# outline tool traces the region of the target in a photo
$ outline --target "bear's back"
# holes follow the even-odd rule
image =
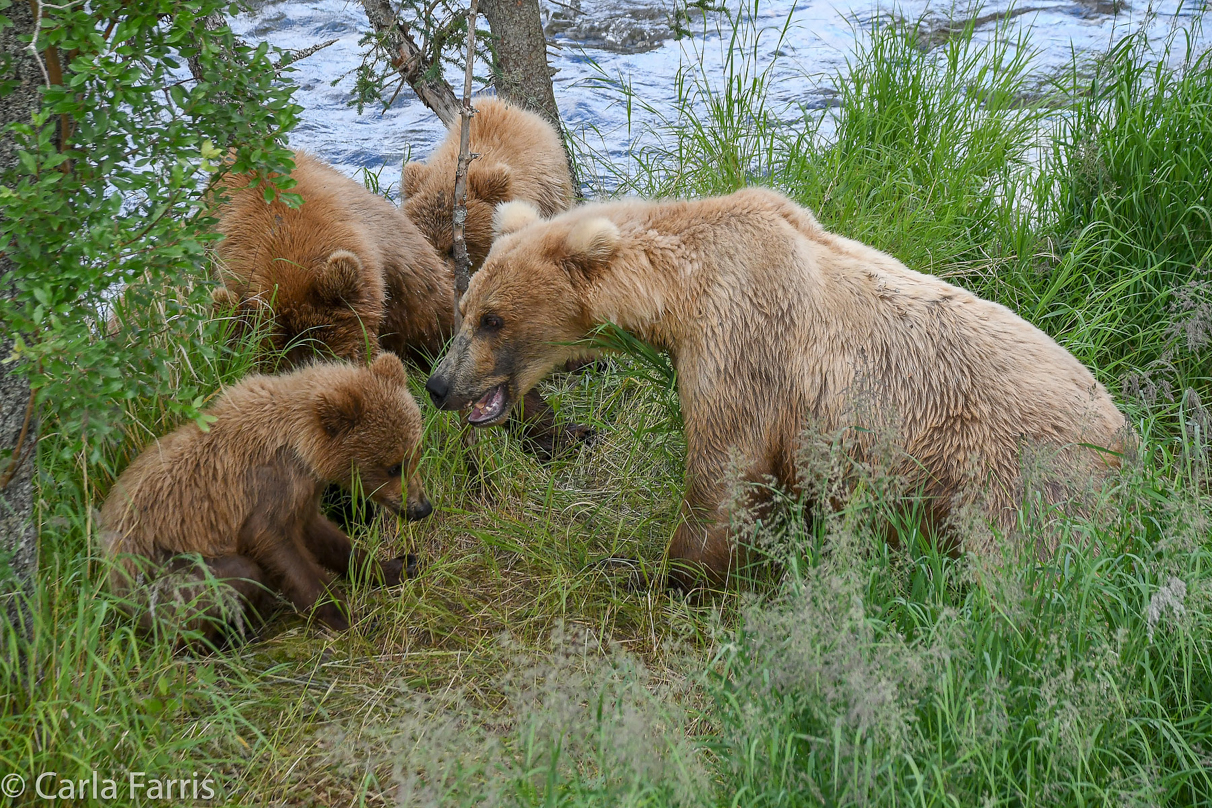
[[[938,277],[910,269],[891,256],[845,239],[842,247],[852,259],[834,264],[841,271],[866,274],[866,288],[874,305],[869,327],[887,348],[887,385],[895,386],[898,379],[919,378],[923,389],[942,400],[948,388],[966,393],[963,403],[953,402],[952,409],[970,420],[978,416],[989,423],[1004,422],[1008,431],[1014,428],[1028,440],[1069,442],[1101,439],[1108,448],[1118,442],[1115,434],[1125,422],[1106,391],[1085,365],[1046,333],[999,302],[989,301]],[[900,397],[910,405],[908,392]],[[920,407],[937,404],[929,399]]]
[[[1049,335],[1003,305],[983,298],[933,275],[912,270],[893,257],[855,241],[823,231],[813,232],[800,221],[788,226],[801,237],[808,264],[800,268],[805,285],[823,290],[812,317],[796,330],[804,359],[798,386],[805,391],[805,408],[831,428],[862,426],[854,444],[875,446],[881,429],[889,429],[906,456],[899,470],[945,501],[984,475],[983,492],[995,517],[1011,519],[1026,454],[1039,451],[1054,458],[1044,476],[1054,480],[1119,464],[1115,453],[1125,451],[1125,420],[1108,393],[1087,367]]]
[[[765,189],[749,189],[717,200],[703,200],[703,207],[724,229],[753,232],[746,250],[739,240],[728,248],[717,246],[714,252],[743,260],[750,272],[766,277],[733,280],[735,286],[780,286],[769,291],[777,298],[803,301],[813,314],[802,312],[796,339],[803,345],[829,345],[828,356],[813,356],[811,373],[818,374],[822,359],[831,375],[852,380],[865,373],[889,394],[896,407],[921,411],[923,421],[937,420],[941,412],[971,420],[979,414],[988,423],[1016,423],[1021,434],[1040,440],[1101,439],[1113,445],[1124,421],[1107,392],[1084,365],[1046,333],[1000,303],[986,300],[937,276],[913,270],[889,254],[822,228],[810,212],[778,193]],[[770,222],[776,215],[787,223],[781,238],[773,235]],[[776,266],[785,255],[790,265]],[[817,295],[817,307],[807,301]]]
[[[889,436],[913,459],[900,470],[946,497],[970,482],[973,474],[992,472],[1002,490],[1014,487],[1025,446],[1071,447],[1085,443],[1121,452],[1125,421],[1105,389],[1081,362],[1051,337],[1009,309],[931,275],[911,270],[892,256],[823,229],[810,213],[776,192],[752,188],[726,197],[657,203],[619,202],[587,209],[577,216],[604,215],[647,245],[649,259],[665,278],[659,286],[682,321],[674,330],[692,334],[694,355],[680,357],[679,374],[690,387],[728,385],[729,397],[691,395],[682,402],[690,433],[700,408],[708,419],[724,410],[744,420],[781,425],[780,446],[795,446],[807,420],[827,432],[848,431],[847,445],[862,455]],[[1096,465],[1116,465],[1115,456],[1093,450]]]
[[[326,164],[304,153],[298,153],[292,177],[297,182],[288,192],[300,195],[305,202],[294,209],[279,199],[266,203],[261,189],[244,176],[232,177],[225,186],[231,199],[217,210],[219,221],[217,231],[224,236],[215,249],[227,285],[258,290],[290,285],[293,276],[314,274],[337,249],[355,254],[370,273],[380,273],[385,245],[391,246],[402,228],[399,212],[387,202]]]
[[[233,542],[239,527],[242,494],[232,477],[233,465],[221,447],[217,448],[195,424],[189,423],[149,444],[116,481],[101,510],[102,534],[110,556],[126,554],[142,555],[160,563],[179,553],[197,552],[212,558],[234,552]]]
[[[470,151],[481,155],[475,162],[485,166],[501,163],[510,169],[510,199],[530,201],[547,217],[568,209],[575,196],[566,154],[559,135],[551,124],[537,114],[495,98],[481,98],[472,102],[477,112],[471,121]],[[431,166],[440,167],[434,176],[452,184],[458,156],[459,139],[457,124],[426,162]]]
[[[205,413],[213,418],[205,432],[192,421],[149,443],[119,477],[101,509],[101,518],[108,554],[139,554],[160,562],[178,553],[199,553],[210,558],[236,553],[237,535],[253,504],[251,472],[259,465],[284,461],[279,451],[297,441],[300,421],[296,416],[300,391],[311,383],[296,374],[281,377],[251,376],[224,392]]]

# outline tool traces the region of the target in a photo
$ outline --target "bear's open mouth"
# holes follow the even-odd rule
[[[468,423],[477,426],[485,426],[490,425],[499,420],[505,415],[509,402],[504,382],[492,388],[479,399],[473,403],[472,408],[468,416]]]

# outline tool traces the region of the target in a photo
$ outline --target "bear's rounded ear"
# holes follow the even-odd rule
[[[611,221],[603,217],[595,217],[576,222],[565,238],[561,262],[574,281],[592,279],[594,275],[607,266],[617,250],[621,237],[618,227]]]
[[[518,200],[499,204],[494,213],[493,221],[495,238],[518,231],[542,219],[541,215],[537,208],[527,201]]]
[[[361,393],[349,388],[339,389],[324,392],[319,395],[316,405],[316,412],[321,426],[328,437],[335,438],[349,434],[357,426],[363,415],[364,402]]]
[[[429,166],[423,162],[411,161],[404,165],[402,180],[402,191],[405,198],[410,197],[417,193],[429,174]]]
[[[354,254],[344,250],[337,250],[330,255],[316,283],[316,292],[321,299],[334,303],[345,301],[349,302],[360,300],[363,292],[362,285],[363,274],[361,260]]]
[[[468,170],[468,191],[469,197],[473,197],[493,206],[510,198],[511,186],[511,171],[505,164],[495,164],[477,167],[473,164]]]
[[[407,374],[401,361],[394,353],[383,351],[371,364],[372,373],[384,379],[402,386],[407,385]]]

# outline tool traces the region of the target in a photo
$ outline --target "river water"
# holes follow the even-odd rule
[[[977,38],[995,36],[1000,15],[1013,15],[1009,34],[1026,31],[1036,52],[1031,66],[1042,78],[1068,66],[1074,54],[1093,57],[1150,19],[1151,37],[1162,40],[1174,26],[1196,30],[1196,5],[1173,0],[1138,7],[1135,0],[994,0],[977,8],[942,6],[914,0],[880,6],[868,0],[762,0],[755,6],[730,5],[734,13],[697,12],[675,24],[694,33],[676,38],[673,0],[541,0],[549,40],[556,95],[565,124],[583,145],[619,160],[644,146],[653,126],[674,107],[678,71],[697,70],[708,84],[722,82],[724,60],[737,29],[757,70],[772,64],[769,97],[774,109],[827,108],[832,104],[839,75],[873,26],[892,14],[942,31],[950,20],[978,19]],[[361,4],[347,0],[285,0],[263,3],[231,20],[236,35],[295,51],[334,38],[336,43],[296,64],[296,99],[305,109],[290,145],[315,153],[352,175],[364,168],[378,174],[384,190],[398,184],[403,156],[424,157],[445,131],[434,115],[405,86],[388,109],[372,104],[359,113],[349,102],[363,48],[358,42],[369,29]],[[461,89],[462,71],[449,70],[448,80]]]

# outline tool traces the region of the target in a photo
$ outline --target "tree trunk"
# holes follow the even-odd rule
[[[551,72],[547,60],[547,43],[543,30],[538,0],[482,0],[482,10],[488,21],[493,37],[493,49],[496,59],[494,67],[498,92],[506,100],[542,115],[559,130],[561,123],[551,80]]]
[[[227,25],[226,19],[221,11],[215,11],[198,20],[198,33],[199,39],[207,38],[210,34],[223,28]],[[204,71],[201,62],[196,54],[187,59],[193,78],[200,83],[205,81]],[[225,48],[224,53],[228,61],[236,62],[233,54]]]
[[[563,128],[551,81],[552,73],[547,60],[547,43],[543,28],[538,0],[480,0],[481,9],[489,24],[493,39],[495,83],[500,97],[543,116],[562,134]],[[565,151],[576,189],[575,165],[565,141]]]
[[[32,594],[37,558],[33,512],[34,496],[34,449],[37,435],[37,423],[32,410],[30,386],[26,376],[13,373],[13,365],[7,362],[14,344],[7,328],[0,325],[0,603],[8,619],[15,622],[20,619],[27,635],[30,627],[28,612],[21,601]],[[0,29],[0,65],[7,76],[15,79],[16,86],[0,99],[0,132],[14,122],[29,122],[40,104],[38,89],[44,82],[44,74],[36,58],[17,37],[34,32],[35,20],[29,3],[18,0],[3,12],[13,24]],[[7,183],[18,163],[14,137],[5,133],[0,139],[0,181]],[[14,295],[12,279],[13,264],[6,244],[0,244],[0,295]]]

